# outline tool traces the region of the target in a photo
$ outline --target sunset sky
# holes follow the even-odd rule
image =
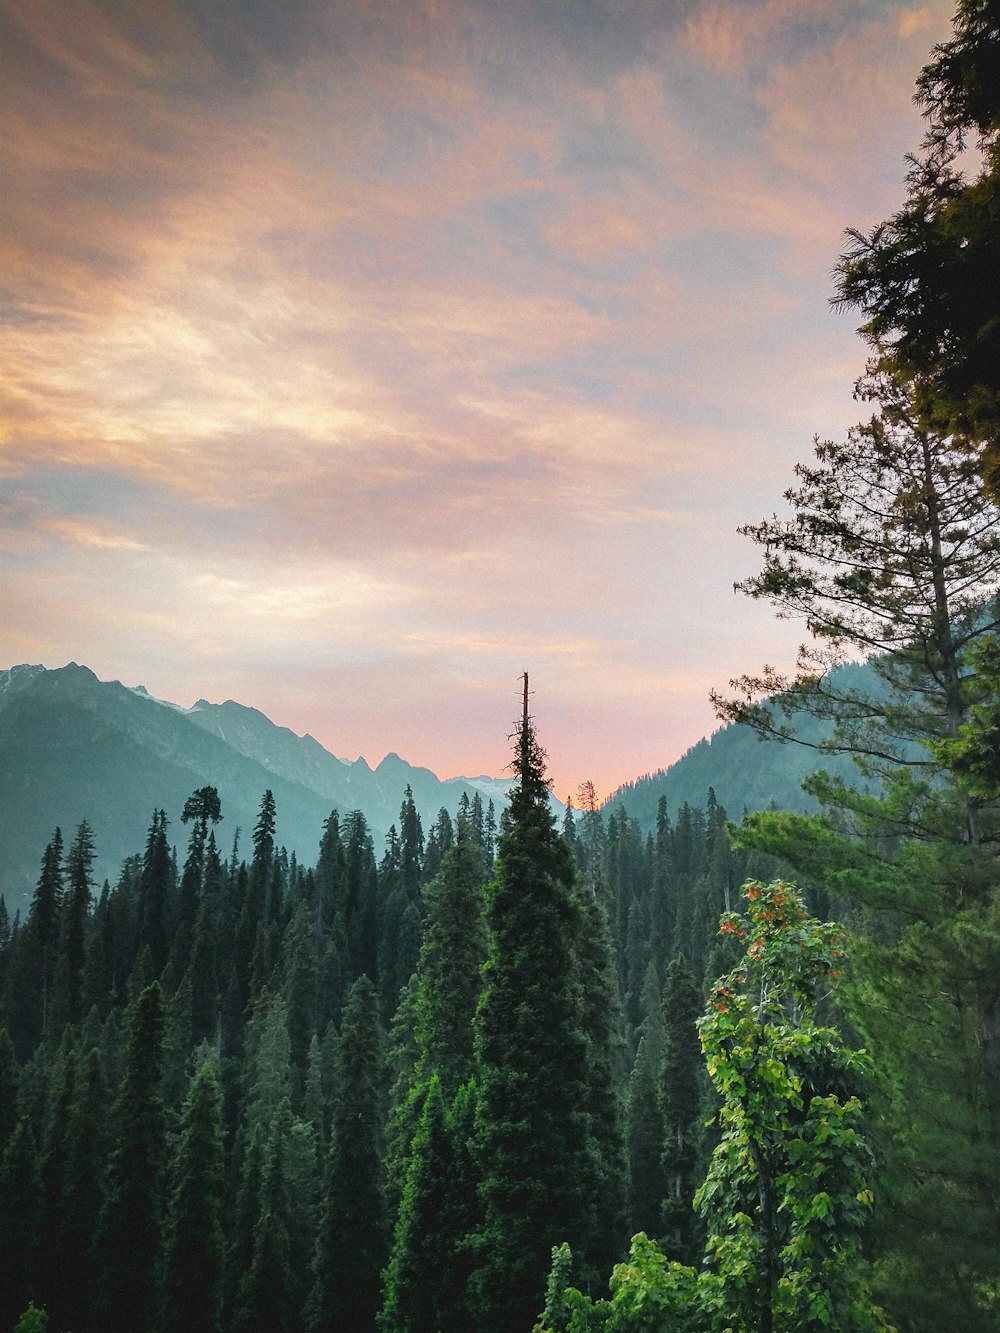
[[[847,226],[869,227],[903,200],[904,154],[920,142],[912,85],[933,44],[948,37],[953,0],[81,0],[10,0],[3,13],[3,401],[0,665],[76,662],[177,703],[236,698],[346,757],[378,762],[389,749],[444,776],[503,773],[523,669],[559,796],[591,778],[601,792],[669,763],[716,726],[706,694],[743,670],[790,665],[801,630],[732,591],[759,561],[736,527],[773,511],[815,436],[838,436],[863,413],[850,394],[866,358],[853,313],[831,310],[832,272]]]

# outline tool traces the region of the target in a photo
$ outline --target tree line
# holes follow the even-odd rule
[[[6,1262],[0,1284],[0,1327],[10,1327],[31,1300],[60,1328],[530,1328],[541,1309],[552,1244],[569,1239],[591,1281],[605,1277],[634,1229],[671,1237],[687,1256],[701,1243],[689,1200],[712,1145],[701,1124],[709,1099],[695,1032],[704,981],[731,960],[716,923],[761,858],[729,848],[725,814],[710,792],[704,811],[685,806],[672,824],[661,804],[655,830],[644,834],[624,809],[601,812],[588,785],[557,828],[533,724],[522,719],[514,761],[518,779],[503,818],[466,797],[454,821],[443,809],[426,836],[408,788],[380,859],[363,815],[330,813],[309,868],[283,852],[272,793],[264,794],[245,858],[236,833],[226,858],[218,850],[222,807],[214,787],[193,791],[179,817],[188,839],[180,860],[165,811],[153,811],[142,852],[125,860],[115,885],[93,886],[94,837],[83,822],[66,848],[58,829],[43,853],[36,888],[24,922],[0,912],[0,1232]]]

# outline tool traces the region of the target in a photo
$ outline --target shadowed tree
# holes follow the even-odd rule
[[[378,996],[372,981],[363,976],[354,983],[348,996],[338,1046],[330,1144],[313,1269],[313,1283],[305,1317],[311,1333],[333,1333],[342,1328],[373,1329],[379,1305],[379,1283],[388,1248],[380,1137],[381,1035]]]
[[[193,1077],[184,1106],[180,1141],[173,1167],[171,1196],[164,1233],[162,1276],[162,1329],[183,1329],[187,1333],[217,1333],[221,1319],[223,1260],[222,1208],[223,1202],[223,1155],[220,1088],[212,1065],[206,1060]]]
[[[165,1116],[161,1090],[165,1021],[160,987],[155,981],[143,990],[132,1007],[124,1074],[115,1112],[116,1126],[115,1140],[108,1164],[106,1197],[96,1227],[92,1257],[99,1274],[98,1313],[105,1328],[146,1329],[155,1313],[156,1267],[161,1235],[164,1180],[167,1153]]]

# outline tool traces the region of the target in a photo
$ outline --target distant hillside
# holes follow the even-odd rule
[[[143,689],[100,680],[88,668],[74,664],[56,670],[20,665],[0,672],[0,889],[11,911],[25,906],[37,880],[42,853],[58,824],[67,843],[84,818],[94,829],[97,849],[96,880],[114,879],[125,856],[141,851],[153,808],[166,809],[173,842],[183,850],[187,833],[179,818],[187,797],[199,786],[218,787],[224,816],[216,835],[226,853],[238,828],[245,851],[264,790],[271,788],[277,804],[277,840],[306,864],[314,863],[324,821],[332,811],[362,810],[372,829],[377,856],[390,824],[396,822],[406,786],[410,784],[426,830],[443,807],[455,814],[463,792],[494,800],[499,817],[509,782],[487,778],[446,780],[391,753],[374,770],[361,758],[352,763],[335,757],[314,740],[277,726],[258,711],[230,701],[217,705],[201,700],[190,710],[156,700]]]
[[[323,823],[332,810],[363,812],[373,832],[377,856],[409,784],[426,831],[443,806],[454,815],[463,793],[494,801],[499,818],[510,781],[488,778],[442,779],[391,752],[373,770],[362,757],[351,762],[333,755],[314,739],[275,725],[261,711],[230,701],[215,705],[201,698],[190,710],[153,698],[142,688],[101,681],[87,667],[74,664],[55,670],[26,665],[0,671],[0,889],[11,911],[25,906],[37,881],[41,856],[57,824],[68,842],[83,818],[94,828],[97,850],[96,881],[115,880],[124,857],[141,851],[153,808],[166,809],[173,841],[182,850],[187,836],[179,817],[189,794],[206,784],[219,788],[224,817],[216,836],[227,854],[237,829],[245,852],[264,790],[270,787],[277,803],[277,840],[307,865],[315,861]],[[848,758],[821,755],[806,746],[761,740],[748,727],[728,726],[694,746],[672,766],[623,786],[605,804],[624,807],[643,829],[652,830],[660,797],[665,795],[672,820],[684,802],[701,809],[710,786],[731,817],[770,806],[805,811],[815,807],[801,790],[801,779],[821,766],[855,782],[858,773]],[[812,742],[821,739],[825,728],[809,716],[795,719],[796,733]],[[875,674],[865,666],[843,668],[860,677],[855,683],[877,689]]]
[[[848,756],[820,754],[813,746],[829,735],[830,727],[800,712],[789,717],[794,732],[806,745],[762,738],[748,726],[729,725],[697,743],[671,766],[622,786],[606,801],[606,808],[622,806],[645,831],[654,829],[658,802],[664,795],[671,820],[685,803],[697,808],[703,807],[709,786],[731,818],[738,819],[744,810],[753,811],[774,807],[797,812],[815,811],[816,802],[801,790],[802,779],[821,768],[858,786],[861,782],[857,768]],[[871,667],[856,664],[840,668],[840,678],[853,687],[877,694],[883,687]]]

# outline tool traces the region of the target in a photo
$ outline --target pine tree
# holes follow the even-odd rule
[[[370,980],[363,976],[352,985],[345,1008],[338,1048],[331,1135],[312,1276],[313,1282],[307,1309],[307,1324],[312,1333],[332,1333],[340,1328],[373,1329],[379,1305],[379,1282],[388,1249],[380,1137],[381,1034],[377,991]]]
[[[667,959],[673,955],[676,906],[674,891],[671,840],[672,833],[665,794],[659,798],[656,813],[650,905],[650,934],[651,956],[655,959]]]
[[[253,1231],[249,1265],[240,1278],[235,1316],[232,1325],[234,1333],[292,1333],[294,1325],[293,1293],[295,1284],[288,1224],[288,1205],[285,1168],[286,1134],[291,1118],[286,1101],[282,1110],[275,1118],[267,1138],[260,1189],[260,1208]]]
[[[61,1131],[65,1136],[62,1182],[56,1213],[57,1223],[49,1239],[51,1255],[59,1256],[53,1282],[45,1296],[56,1328],[72,1328],[75,1333],[86,1333],[97,1326],[90,1321],[93,1273],[89,1254],[95,1216],[103,1203],[105,1164],[108,1147],[108,1085],[101,1056],[95,1046],[82,1043],[77,1056],[73,1096]]]
[[[95,857],[94,835],[85,819],[79,826],[67,856],[66,866],[67,884],[60,928],[60,952],[66,961],[68,993],[68,1020],[76,1024],[81,1018],[82,993],[86,940],[92,896],[91,868]]]
[[[4,894],[0,894],[0,1006],[2,1006],[7,971],[12,941],[12,925]]]
[[[411,789],[408,784],[400,811],[400,836],[396,835],[395,824],[389,830],[386,853],[379,874],[380,895],[377,961],[383,1013],[389,1016],[394,1011],[401,990],[412,973],[416,963],[420,941],[421,898],[420,893],[424,860],[424,841],[420,818],[415,806]]]
[[[442,1301],[453,1297],[442,1272],[447,1256],[455,1252],[456,1237],[447,1231],[452,1166],[449,1136],[440,1080],[433,1074],[426,1090],[421,1115],[411,1148],[395,1232],[395,1240],[385,1279],[385,1297],[379,1325],[387,1333],[433,1333],[452,1326],[443,1320]]]
[[[292,1085],[291,1052],[287,1005],[282,995],[272,997],[265,992],[260,998],[256,1011],[248,1024],[244,1065],[246,1084],[244,1126],[246,1132],[258,1127],[266,1137],[282,1104],[291,1097]]]
[[[192,824],[187,853],[179,887],[171,955],[172,972],[176,978],[183,977],[188,969],[205,876],[209,823],[216,824],[221,818],[221,804],[216,787],[205,787],[196,790],[186,801],[180,822]]]
[[[63,893],[62,835],[58,827],[43,854],[41,869],[25,924],[12,944],[6,985],[5,1008],[8,1028],[19,1060],[23,1062],[33,1051],[47,1030],[56,961],[59,932],[59,916]]]
[[[346,922],[347,888],[346,856],[341,837],[338,812],[334,810],[325,822],[315,872],[315,890],[318,919],[322,937],[321,951],[318,960],[318,996],[317,1027],[322,1030],[329,1022],[338,1020],[346,993],[349,967]]]
[[[395,1073],[388,1130],[387,1172],[390,1204],[399,1204],[408,1168],[412,1141],[420,1122],[431,1078],[438,1079],[446,1106],[475,1073],[474,1019],[481,987],[481,967],[486,954],[486,932],[483,911],[481,849],[472,837],[468,821],[459,820],[459,842],[446,853],[437,876],[425,886],[426,928],[414,984],[408,987],[393,1022]],[[452,1248],[463,1239],[457,1234],[451,1238]]]
[[[486,956],[487,940],[483,913],[481,853],[474,843],[465,838],[446,853],[438,876],[424,888],[426,918],[425,933],[418,964],[418,991],[415,1033],[419,1051],[420,1072],[429,1075],[432,1070],[440,1077],[445,1098],[450,1099],[475,1071],[474,1020],[481,988],[481,967]]]
[[[362,976],[377,978],[378,878],[371,834],[366,819],[360,811],[355,811],[347,818],[345,829],[345,876],[344,928],[347,948],[347,979],[351,983]]]
[[[226,1236],[224,1287],[224,1308],[227,1326],[231,1323],[237,1310],[240,1285],[249,1270],[253,1256],[254,1236],[261,1210],[261,1192],[268,1133],[258,1124],[251,1124],[247,1131],[245,1146],[240,1158],[238,1183],[232,1217]]]
[[[583,1187],[588,1142],[586,1037],[582,1028],[580,986],[576,950],[581,918],[569,851],[555,827],[550,808],[544,756],[528,714],[526,677],[524,715],[517,731],[514,766],[518,781],[511,793],[487,905],[491,939],[477,1021],[477,1036],[481,1075],[478,1142],[485,1219],[480,1242],[483,1262],[475,1277],[479,1319],[482,1330],[529,1329],[542,1304],[552,1245],[564,1239],[587,1248],[590,1211]]]
[[[442,807],[439,811],[436,821],[429,831],[424,849],[422,871],[422,883],[432,879],[439,873],[444,855],[454,846],[456,836],[455,827],[447,809]],[[458,819],[470,827],[473,817],[467,793],[463,792],[459,805]],[[478,844],[482,846],[482,807],[480,802],[479,813]]]
[[[13,1043],[6,1027],[0,1026],[0,1160],[17,1123],[18,1085],[19,1073]]]
[[[580,980],[581,1024],[587,1043],[586,1053],[588,1154],[584,1164],[584,1186],[591,1210],[590,1230],[586,1250],[579,1253],[594,1273],[601,1274],[619,1257],[626,1238],[625,1206],[627,1169],[617,1077],[624,1059],[623,1013],[618,991],[617,969],[606,912],[596,893],[588,886],[578,886],[580,918],[576,961]]]
[[[51,1056],[47,1112],[40,1153],[42,1230],[47,1242],[41,1249],[38,1268],[38,1288],[48,1304],[62,1285],[62,1266],[66,1258],[58,1242],[63,1198],[67,1177],[67,1126],[70,1106],[74,1102],[77,1067],[71,1032],[67,1027],[58,1051]]]
[[[693,1209],[694,1192],[705,1168],[701,1153],[700,1128],[702,1061],[697,1025],[702,1006],[702,999],[695,978],[681,953],[671,959],[664,984],[662,1010],[664,1017],[664,1055],[659,1087],[660,1112],[663,1130],[662,1175],[664,1185],[662,1225],[666,1252],[683,1263],[693,1263],[699,1256],[699,1229]]]
[[[38,1152],[29,1120],[22,1115],[11,1135],[0,1164],[0,1321],[0,1327],[12,1327],[30,1299],[38,1294],[35,1279],[41,1217],[41,1187]]]
[[[657,1069],[650,1058],[650,1044],[646,1037],[641,1037],[628,1083],[625,1098],[625,1128],[628,1168],[628,1227],[631,1232],[641,1231],[654,1235],[658,1234],[663,1190],[662,1153],[663,1149],[663,1126],[657,1086]]]
[[[168,823],[164,810],[155,810],[153,814],[147,837],[139,886],[138,927],[138,949],[147,948],[150,952],[151,980],[157,980],[162,976],[167,960],[170,938],[171,897],[173,884],[173,867],[166,835]]]
[[[317,1018],[316,970],[313,944],[305,904],[300,904],[284,933],[282,944],[282,969],[283,992],[286,1004],[291,1063],[293,1074],[293,1104],[298,1108],[304,1085],[310,1041],[316,1032]]]
[[[451,1333],[475,1333],[477,1326],[468,1305],[468,1280],[472,1268],[468,1238],[477,1219],[474,1165],[471,1160],[471,1140],[474,1129],[475,1085],[471,1082],[460,1089],[449,1108],[445,1103],[436,1074],[427,1085],[418,1127],[412,1143],[390,1261],[385,1274],[385,1297],[379,1323],[386,1333],[433,1333],[446,1329]]]
[[[907,198],[902,208],[868,232],[848,231],[849,246],[838,265],[838,303],[857,307],[865,318],[860,330],[872,346],[878,364],[912,383],[920,416],[948,435],[981,448],[980,467],[996,498],[1000,499],[1000,262],[997,220],[1000,189],[1000,20],[996,0],[958,0],[953,38],[936,47],[917,81],[916,99],[928,125],[920,152],[908,159]]]
[[[852,905],[862,939],[850,1017],[889,1076],[879,1131],[892,1194],[881,1236],[883,1293],[893,1315],[915,1329],[936,1329],[945,1317],[973,1333],[994,1320],[987,1293],[997,1280],[1000,1150],[1000,1064],[995,981],[1000,949],[996,926],[997,879],[994,846],[1000,824],[998,795],[966,786],[949,770],[948,748],[960,743],[976,710],[995,698],[995,686],[982,669],[998,627],[997,574],[1000,569],[1000,513],[981,491],[971,458],[923,419],[913,389],[882,370],[861,386],[880,411],[842,443],[817,446],[818,465],[797,469],[802,485],[787,494],[796,512],[791,520],[774,519],[749,530],[765,548],[764,570],[745,589],[805,618],[816,642],[802,649],[803,671],[784,700],[765,696],[786,683],[772,673],[740,682],[745,694],[733,711],[758,729],[783,733],[785,705],[806,708],[834,723],[826,748],[855,754],[863,775],[881,779],[875,794],[817,773],[805,785],[828,812],[825,817],[798,817],[771,811],[748,817],[739,838],[742,847],[778,856],[804,878]],[[859,650],[872,653],[880,689],[859,689],[855,673],[826,673],[828,664]]]
[[[146,1329],[155,1312],[155,1274],[160,1241],[166,1150],[166,1123],[160,1086],[162,1074],[165,1020],[159,983],[154,982],[143,990],[132,1007],[124,1074],[115,1112],[116,1136],[108,1165],[107,1192],[97,1223],[92,1258],[100,1273],[98,1308],[104,1327],[120,1329]]]
[[[191,1032],[193,1044],[218,1037],[220,1016],[219,956],[221,917],[224,894],[224,875],[213,833],[209,833],[205,852],[202,894],[195,923],[187,977],[191,993]]]
[[[171,1175],[172,1189],[164,1232],[162,1275],[162,1326],[165,1330],[184,1329],[186,1333],[217,1333],[220,1327],[223,1265],[222,1207],[223,1201],[223,1154],[220,1087],[212,1064],[204,1062],[193,1077],[184,1106],[180,1139]]]

